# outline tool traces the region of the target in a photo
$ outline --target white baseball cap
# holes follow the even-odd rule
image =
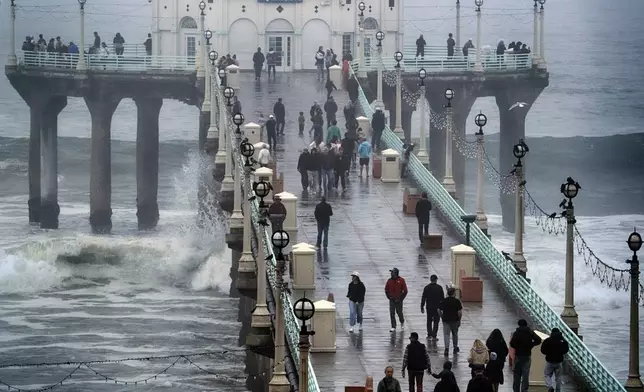
[[[352,276],[360,277],[358,276],[360,276],[359,273],[360,272],[354,271],[351,275]]]

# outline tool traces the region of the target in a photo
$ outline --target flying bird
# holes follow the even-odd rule
[[[511,111],[516,108],[519,107],[519,108],[523,108],[527,106],[528,106],[528,104],[524,102],[516,102],[516,103],[512,105],[509,109]]]

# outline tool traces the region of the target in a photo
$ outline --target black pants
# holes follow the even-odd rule
[[[423,392],[423,384],[424,370],[417,371],[419,370],[408,370],[409,392]]]
[[[419,239],[422,244],[424,237],[424,236],[428,235],[428,230],[429,222],[420,222],[419,220],[418,225]]]
[[[337,190],[338,186],[338,185],[340,181],[343,191],[346,187],[345,179],[345,175],[346,171],[343,170],[341,171],[334,170],[335,177],[334,180],[334,186]]]
[[[372,136],[372,145],[373,151],[379,151],[380,149],[380,143],[382,132],[383,131],[378,131],[374,130]]]
[[[284,118],[276,118],[276,133],[279,134],[284,134],[285,120]]]
[[[254,68],[256,80],[258,80],[261,76],[261,69],[262,69],[260,65],[260,67],[256,66]]]
[[[391,326],[393,328],[397,327],[396,326],[396,321],[395,316],[397,313],[399,321],[402,325],[405,321],[403,313],[403,301],[399,301],[389,300],[389,306]]]
[[[301,183],[304,191],[305,190],[307,189],[309,184],[308,171],[304,169],[302,169],[302,170],[300,173],[301,179]]]
[[[268,73],[269,77],[271,73],[271,68],[274,77],[276,73],[276,69],[274,64],[269,64],[267,68]]]
[[[299,123],[299,135],[303,135],[305,124],[303,123]]]
[[[418,57],[420,55],[422,57],[424,57],[424,47],[417,47],[416,56],[414,57]]]
[[[439,326],[440,321],[440,317],[436,308],[427,308],[427,332],[428,336],[436,338]]]
[[[332,122],[336,120],[336,116],[335,113],[327,113],[326,117],[327,119],[327,128],[331,126]]]
[[[267,140],[269,145],[270,145],[271,150],[275,151],[276,147],[276,132],[272,131],[274,132],[267,132]]]

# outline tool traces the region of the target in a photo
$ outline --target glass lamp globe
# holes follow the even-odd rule
[[[295,317],[303,322],[312,318],[315,312],[315,306],[312,301],[307,298],[301,298],[293,304],[293,309]]]
[[[203,9],[204,11],[206,7],[206,3],[203,1],[202,0],[199,4],[199,9],[203,11]]]
[[[640,250],[642,246],[643,241],[641,236],[636,230],[629,235],[627,242],[628,246],[631,251],[636,252]]]
[[[232,120],[233,120],[233,123],[237,126],[241,126],[244,122],[244,118],[243,114],[239,113],[235,113]]]
[[[483,127],[486,125],[487,121],[487,116],[482,113],[480,113],[475,116],[475,124],[479,127]]]
[[[452,88],[447,88],[445,91],[444,95],[447,100],[450,100],[454,98],[454,90],[450,89]]]
[[[279,230],[274,232],[271,238],[271,241],[274,247],[279,249],[283,249],[287,247],[289,243],[290,239],[288,234],[287,232],[282,230]]]
[[[384,33],[382,31],[378,31],[376,34],[376,38],[379,42],[380,41],[384,40]]]
[[[364,11],[366,7],[364,2],[360,2],[358,5],[358,7],[360,11]]]
[[[231,99],[234,95],[234,89],[231,87],[226,87],[224,90],[224,97],[228,99]]]

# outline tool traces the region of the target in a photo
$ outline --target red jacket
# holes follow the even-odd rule
[[[392,278],[388,279],[385,288],[385,293],[388,299],[393,300],[403,300],[408,293],[407,285],[403,277],[397,277],[396,279]]]

